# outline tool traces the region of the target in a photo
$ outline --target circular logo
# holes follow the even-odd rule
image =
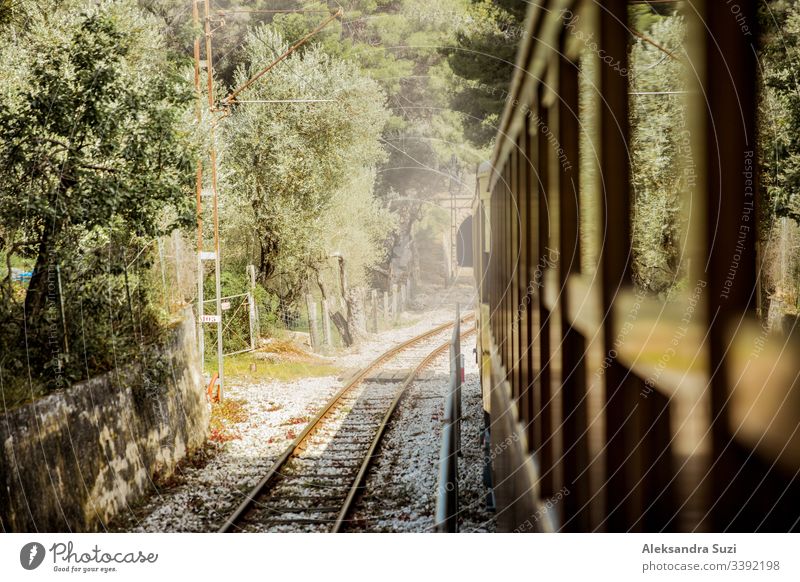
[[[20,562],[23,568],[27,570],[33,570],[40,566],[45,557],[45,549],[42,544],[35,542],[24,544],[20,552]]]

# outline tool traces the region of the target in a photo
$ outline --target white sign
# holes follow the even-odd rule
[[[213,251],[201,251],[200,254],[200,259],[203,260],[215,260],[216,258],[216,253]]]
[[[231,307],[231,303],[228,301],[222,301],[221,304],[221,309],[224,310],[229,310]]]
[[[221,321],[220,316],[214,315],[202,315],[201,318],[201,322],[204,323],[218,323]]]

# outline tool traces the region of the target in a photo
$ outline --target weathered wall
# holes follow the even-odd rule
[[[121,510],[152,490],[154,477],[171,475],[178,461],[205,442],[209,418],[195,338],[195,325],[190,309],[167,346],[167,378],[159,385],[145,386],[141,375],[133,371],[125,373],[115,371],[0,415],[0,525],[4,531],[95,531]]]

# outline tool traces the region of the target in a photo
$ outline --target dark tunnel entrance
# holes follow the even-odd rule
[[[473,220],[472,216],[468,216],[462,223],[458,230],[457,237],[457,264],[461,267],[473,267]]]

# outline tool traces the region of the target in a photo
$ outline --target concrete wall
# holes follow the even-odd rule
[[[0,527],[5,531],[97,531],[121,510],[153,490],[152,480],[170,475],[179,461],[205,441],[209,418],[195,336],[194,320],[189,309],[166,349],[166,379],[158,384],[147,383],[137,371],[114,371],[0,415]]]

